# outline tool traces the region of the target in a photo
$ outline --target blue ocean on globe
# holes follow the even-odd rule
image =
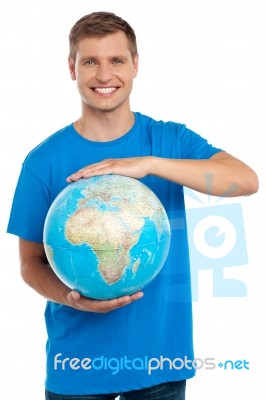
[[[56,198],[50,208],[46,217],[43,236],[45,251],[50,265],[59,279],[72,289],[87,297],[98,299],[110,299],[134,293],[141,290],[155,278],[162,268],[168,255],[171,236],[169,222],[165,209],[153,191],[137,179],[118,175],[104,175],[79,180],[68,185]]]

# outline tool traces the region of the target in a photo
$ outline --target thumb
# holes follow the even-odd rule
[[[80,300],[81,296],[78,292],[74,291],[72,291],[68,293],[68,297],[67,295],[69,301],[72,302],[76,302]]]

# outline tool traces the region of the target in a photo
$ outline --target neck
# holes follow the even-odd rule
[[[88,139],[94,141],[102,142],[106,142],[111,141],[117,139],[127,133],[132,127],[134,123],[135,118],[133,113],[129,108],[126,112],[124,109],[122,113],[121,110],[103,111],[89,111],[83,112],[80,118],[74,124],[75,128],[79,134]]]

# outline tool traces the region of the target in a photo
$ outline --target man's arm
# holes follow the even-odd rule
[[[77,292],[70,289],[63,283],[59,279],[48,264],[43,245],[41,244],[19,238],[19,249],[21,268],[21,273],[22,277],[27,284],[48,300],[74,308],[81,311],[86,311],[104,313],[111,311],[117,308],[125,306],[142,297],[143,293],[142,292],[138,292],[130,296],[124,296],[116,299],[108,300],[94,300],[82,296]]]
[[[258,178],[255,172],[247,165],[238,159],[225,152],[219,152],[210,158],[205,160],[175,159],[162,158],[149,156],[143,157],[112,159],[106,160],[86,167],[80,170],[68,177],[68,183],[83,178],[105,174],[117,174],[124,175],[136,178],[142,178],[149,174],[157,176],[190,188],[199,192],[217,196],[233,197],[253,194],[258,191]]]

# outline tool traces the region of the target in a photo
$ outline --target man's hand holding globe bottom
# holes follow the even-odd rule
[[[97,289],[88,292],[84,287],[79,290],[79,286],[68,281],[64,282],[65,276],[61,276],[63,282],[73,290],[67,295],[68,301],[72,307],[85,311],[106,312],[131,303],[144,295],[141,289],[157,275],[156,266],[160,271],[168,253],[170,242],[170,231],[168,219],[161,203],[152,191],[140,182],[135,179],[128,178],[130,182],[125,177],[110,175],[108,179],[99,180],[103,186],[100,190],[104,202],[101,206],[93,204],[95,198],[99,198],[99,193],[92,193],[91,188],[78,200],[81,209],[75,211],[68,209],[69,221],[58,221],[58,214],[54,220],[59,223],[59,231],[64,225],[67,239],[69,239],[72,253],[72,246],[86,245],[86,252],[89,248],[91,254],[95,253],[98,262],[96,275],[101,274],[100,281],[106,285],[110,293],[104,299],[98,297]],[[56,270],[56,264],[60,259],[57,248],[51,258],[50,246],[46,239],[52,236],[52,242],[55,238],[50,225],[46,223],[46,238],[44,233],[47,257],[52,267],[59,278],[62,271]],[[131,287],[136,276],[144,280],[144,284],[138,284],[134,293],[134,286],[126,289],[124,294],[123,283],[124,275],[128,275],[127,279],[131,278]],[[141,234],[144,222],[150,219],[150,225],[148,230],[149,234],[145,233],[144,237],[156,233],[147,240],[153,244],[147,243],[141,247]],[[109,242],[100,241],[100,249],[99,243],[95,240],[105,236],[114,238]],[[86,240],[73,228],[75,224],[81,228],[82,235],[87,235]],[[138,243],[137,249],[141,248],[143,253],[139,257],[134,246]],[[112,207],[116,207],[120,214],[118,219],[113,211]],[[109,231],[114,222],[118,223],[114,232]],[[132,188],[137,184],[142,188],[138,194],[139,186],[136,193]],[[133,217],[129,212],[133,206],[133,202],[137,204],[133,210]],[[83,282],[79,271],[77,275],[81,286]],[[84,219],[85,213],[89,219],[84,226]],[[104,221],[96,220],[104,213]],[[141,217],[142,207],[147,214]],[[152,247],[156,241],[153,237],[157,238],[157,247]],[[114,271],[107,267],[113,263]],[[147,271],[151,273],[151,277],[145,277]],[[75,252],[70,254],[73,263]],[[83,227],[89,225],[91,229],[87,230]],[[98,178],[93,178],[93,183],[97,182]],[[156,259],[152,266],[151,258]],[[159,248],[159,256],[155,253]],[[143,270],[142,264],[147,266]],[[66,200],[63,195],[63,204]],[[63,247],[61,242],[58,247]],[[151,200],[147,200],[151,194]],[[120,182],[124,182],[121,187]],[[120,192],[121,199],[118,198]],[[141,213],[136,218],[137,213]],[[125,219],[121,225],[121,220]],[[90,261],[90,266],[94,263]],[[116,268],[116,264],[121,266]],[[127,186],[123,186],[127,182]],[[126,194],[127,198],[123,198]]]
[[[91,299],[81,295],[81,294],[76,291],[70,291],[67,297],[69,302],[72,307],[78,310],[83,311],[101,313],[106,313],[130,304],[135,301],[143,297],[144,293],[139,291],[131,295],[124,296],[117,298],[109,300],[101,300]]]

